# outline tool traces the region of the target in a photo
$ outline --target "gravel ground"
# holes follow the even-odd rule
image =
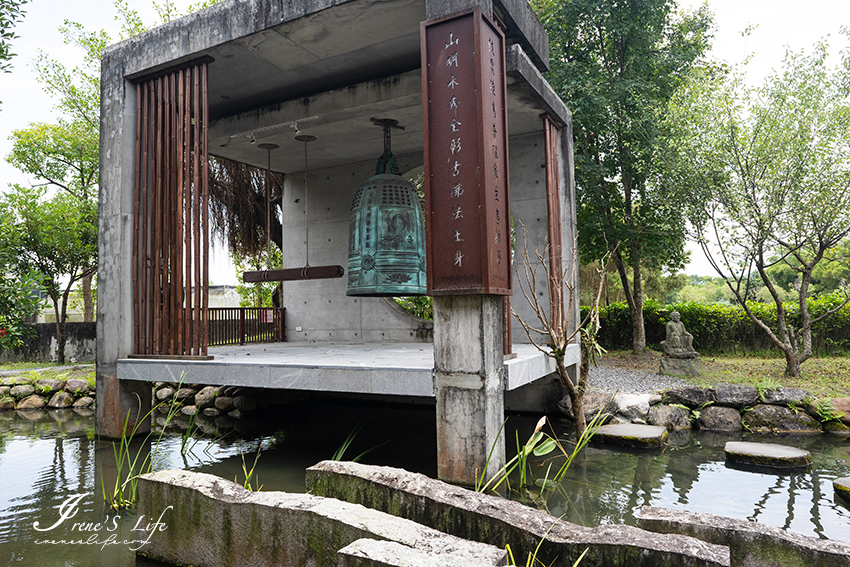
[[[685,380],[674,377],[638,370],[599,366],[589,369],[589,386],[607,393],[653,393],[663,390],[693,385]]]
[[[8,370],[0,370],[0,377],[16,376],[28,373],[34,371],[39,374],[44,371],[50,370],[59,371],[90,368],[94,368],[95,364],[84,364],[80,365],[54,366],[49,367]]]

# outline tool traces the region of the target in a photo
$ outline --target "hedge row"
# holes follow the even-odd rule
[[[653,300],[647,300],[644,306],[644,316],[647,345],[660,350],[660,342],[665,339],[665,325],[670,319],[670,313],[678,311],[686,328],[694,337],[694,346],[697,351],[704,353],[747,352],[774,348],[765,333],[751,321],[742,307],[714,304],[710,305],[690,302],[665,305]],[[818,354],[827,354],[850,351],[850,303],[840,310],[813,326],[813,349]],[[630,349],[632,344],[632,323],[627,303],[617,302],[601,309],[599,341],[605,349]],[[815,299],[809,299],[808,304],[813,319],[842,303],[843,297],[837,293]],[[775,331],[777,318],[775,304],[751,302],[748,307]],[[790,322],[796,329],[799,313],[799,305],[785,302],[784,306]],[[590,309],[582,306],[582,316]]]

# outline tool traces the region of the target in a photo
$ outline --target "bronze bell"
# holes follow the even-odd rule
[[[389,129],[395,121],[386,120],[374,121],[385,127],[385,151],[379,160],[375,175],[364,182],[355,195],[351,208],[348,266],[348,281],[347,296],[401,296],[424,295],[427,291],[424,217],[421,203],[412,183],[401,176],[389,147]]]

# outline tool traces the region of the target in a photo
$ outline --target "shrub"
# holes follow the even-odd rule
[[[741,306],[734,306],[688,302],[665,305],[653,300],[647,300],[644,305],[644,315],[647,345],[660,350],[660,343],[666,336],[665,324],[670,321],[670,313],[678,311],[686,328],[694,337],[694,348],[701,353],[751,352],[774,349],[767,335],[750,320]],[[813,326],[813,351],[820,355],[850,351],[850,303],[844,308]],[[607,349],[631,349],[632,332],[631,319],[626,302],[617,302],[601,309],[600,318],[602,326],[598,336],[603,347]],[[840,304],[843,298],[840,294],[836,293],[807,301],[813,319]],[[775,330],[776,322],[776,306],[771,303],[750,302],[749,306],[753,312]],[[799,315],[799,304],[789,302],[784,304],[790,324],[796,325]],[[588,308],[582,306],[582,317],[586,314]]]

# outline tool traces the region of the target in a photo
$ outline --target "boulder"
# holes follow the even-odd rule
[[[641,421],[645,421],[650,409],[650,400],[653,395],[647,394],[617,394],[614,398],[614,402],[617,408],[618,413],[632,422]]]
[[[742,421],[746,428],[755,433],[780,433],[813,434],[821,433],[821,427],[819,423],[805,412],[795,412],[786,407],[775,405],[759,404],[751,410],[744,413]]]
[[[155,395],[156,399],[160,402],[166,401],[172,398],[174,394],[174,390],[169,387],[165,387],[156,391]]]
[[[206,386],[195,394],[195,405],[201,410],[214,407],[215,399],[218,395],[219,388],[214,386]]]
[[[844,425],[850,426],[850,397],[845,397],[841,398],[832,398],[830,402],[834,411],[843,414],[843,417],[839,419]]]
[[[696,419],[696,424],[699,429],[714,431],[740,431],[743,429],[741,416],[737,409],[730,407],[710,406],[700,410],[700,416]]]
[[[850,427],[839,421],[835,420],[830,420],[822,423],[823,431],[829,433],[836,435],[843,436],[850,436]]]
[[[72,404],[75,409],[81,409],[90,408],[95,405],[95,399],[89,396],[85,396],[78,399]]]
[[[214,404],[215,408],[225,413],[230,411],[234,409],[233,398],[226,396],[220,396],[214,399]]]
[[[583,411],[586,423],[588,423],[596,416],[598,412],[602,411],[602,423],[607,423],[616,411],[616,406],[613,399],[613,395],[593,389],[586,390],[582,401]],[[569,419],[574,420],[574,416],[572,410],[572,404],[569,396],[566,396],[559,402],[559,406],[562,411]]]
[[[48,404],[49,408],[66,408],[72,406],[74,402],[74,396],[68,392],[64,391],[58,391],[53,395]]]
[[[0,398],[0,411],[11,410],[15,409],[15,400],[8,396]]]
[[[40,393],[44,395],[50,395],[63,389],[65,385],[64,381],[53,379],[41,379],[37,381],[37,387]]]
[[[35,391],[35,387],[30,384],[23,385],[18,385],[11,387],[8,394],[17,399],[25,398],[32,395]]]
[[[23,399],[17,403],[16,410],[32,410],[44,408],[46,405],[45,399],[41,396],[33,394]]]
[[[716,399],[716,405],[740,409],[740,408],[753,406],[758,403],[758,391],[755,386],[744,384],[719,384],[714,388]]]
[[[222,414],[221,413],[218,409],[217,409],[213,407],[210,407],[203,409],[203,415],[209,417],[216,417]]]
[[[192,388],[184,388],[186,387],[178,389],[173,396],[176,400],[181,402],[186,405],[194,405],[194,397],[196,393],[196,390]]]
[[[762,394],[762,399],[765,404],[788,406],[789,403],[798,406],[802,406],[805,400],[812,398],[811,394],[805,390],[797,388],[790,388],[780,387],[780,388],[765,390]]]
[[[9,392],[11,388],[10,386],[0,386],[0,398],[4,397],[9,395]]]
[[[715,393],[712,389],[692,387],[683,387],[681,388],[668,390],[662,393],[662,400],[664,404],[681,404],[693,409],[695,409],[716,401]]]
[[[256,409],[257,405],[256,401],[252,398],[247,396],[238,396],[233,399],[233,405],[235,409],[242,413],[250,412]]]
[[[668,430],[681,429],[691,429],[690,414],[689,410],[678,406],[660,405],[652,408],[649,413],[648,418],[648,422],[653,425],[665,426]]]
[[[89,384],[86,380],[78,379],[68,379],[65,384],[65,390],[72,393],[76,395],[85,395],[89,392],[91,388]]]
[[[193,416],[197,414],[198,413],[198,409],[196,406],[192,405],[188,405],[181,408],[180,411],[183,415],[189,416]]]

